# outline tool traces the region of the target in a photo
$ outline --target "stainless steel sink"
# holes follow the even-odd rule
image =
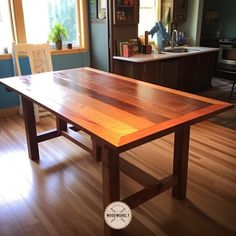
[[[175,47],[177,48],[168,48],[164,50],[165,52],[176,53],[184,53],[188,52],[201,51],[197,49],[182,48]]]

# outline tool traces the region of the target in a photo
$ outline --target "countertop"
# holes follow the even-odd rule
[[[215,48],[203,47],[193,46],[195,47],[175,47],[178,48],[185,48],[189,50],[188,52],[174,53],[176,52],[163,52],[159,54],[158,53],[146,54],[139,54],[129,57],[113,56],[113,59],[126,61],[139,63],[151,61],[168,59],[187,56],[193,55],[219,51],[219,48]]]

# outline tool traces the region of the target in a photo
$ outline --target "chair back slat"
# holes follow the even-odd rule
[[[32,74],[46,72],[51,71],[53,70],[50,52],[50,45],[48,44],[17,44],[13,43],[12,47],[13,55],[13,60],[15,72],[15,75],[22,75],[22,73],[19,60],[20,57],[25,56],[29,58],[29,62],[31,71]]]
[[[28,57],[31,71],[31,74],[33,74],[52,71],[53,70],[50,51],[50,45],[48,44],[17,44],[13,42],[12,47],[13,62],[14,68],[14,74],[18,76],[22,75],[22,72],[20,64],[20,57]],[[34,104],[35,119],[37,123],[38,122],[39,122],[41,116],[47,115],[51,115],[51,113],[40,110],[38,105]],[[20,99],[20,108],[19,110],[20,114],[23,114],[21,99],[21,96]]]

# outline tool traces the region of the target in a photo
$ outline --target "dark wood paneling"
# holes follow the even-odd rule
[[[180,62],[179,76],[178,87],[182,89],[180,90],[187,91],[192,91],[197,88],[198,84],[197,77],[199,77],[195,74],[199,72],[196,71],[200,69],[199,67],[198,69],[199,58],[198,60],[199,56],[197,55],[193,56],[183,57],[180,57],[179,64]]]
[[[116,48],[117,40],[126,41],[130,40],[128,39],[133,39],[138,37],[138,32],[139,12],[139,0],[135,0],[135,6],[134,11],[136,11],[134,14],[135,19],[133,23],[134,24],[126,24],[118,25],[120,24],[115,24],[114,19],[114,13],[115,15],[114,8],[114,0],[109,0],[109,38],[110,58],[110,71],[114,73],[113,56],[117,55]]]
[[[179,61],[178,59],[176,60],[169,60],[161,61],[160,64],[160,76],[158,82],[158,84],[171,88],[178,89],[179,70]]]
[[[214,73],[216,69],[217,62],[218,52],[210,52],[194,55],[182,56],[172,59],[158,60],[138,63],[122,60],[114,60],[115,67],[115,73],[133,78],[140,80],[184,91],[191,92],[200,91],[208,89],[211,87],[211,78]]]
[[[173,3],[174,1],[173,8],[173,23],[177,24],[178,23],[182,23],[186,21],[187,15],[187,0],[174,0]]]
[[[216,65],[218,53],[216,52],[210,52],[212,53],[208,53],[196,55],[185,57],[180,57],[179,83],[179,89],[190,92],[201,91],[208,89],[211,87],[211,78],[214,73],[216,69]]]

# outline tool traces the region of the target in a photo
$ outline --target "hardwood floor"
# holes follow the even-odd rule
[[[197,94],[203,96],[216,99],[221,101],[225,101],[228,102],[229,98],[230,92],[232,88],[233,81],[231,80],[221,78],[213,77],[212,80],[212,87],[208,90],[202,92],[198,92]],[[236,130],[236,97],[235,90],[232,98],[230,102],[234,104],[234,108],[222,113],[220,113],[210,118],[210,121],[223,126]]]
[[[69,141],[61,137],[40,144],[40,153],[41,159],[38,164],[28,160],[26,143],[23,123],[23,119],[17,116],[0,119],[0,236],[53,235],[103,235],[102,185],[101,180],[101,166],[92,159],[90,155]],[[180,201],[171,197],[171,190],[163,193],[132,211],[133,217],[132,222],[121,235],[229,235],[236,235],[236,151],[235,147],[236,131],[206,121],[191,127],[190,154],[187,194],[187,200]],[[122,154],[123,158],[146,170],[155,177],[160,178],[172,172],[172,157],[173,135],[169,135],[160,139]],[[142,187],[121,173],[121,191],[122,199]],[[49,117],[41,120],[37,130],[42,131],[53,126],[55,120]]]

